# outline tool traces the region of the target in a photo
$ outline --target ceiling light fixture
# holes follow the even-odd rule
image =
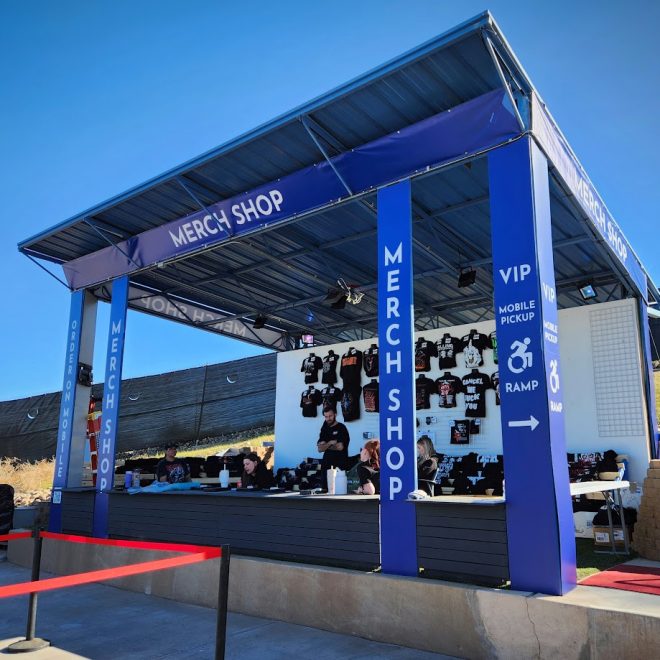
[[[264,328],[265,324],[267,323],[268,319],[265,315],[261,314],[258,314],[254,320],[252,324],[253,328],[256,329],[260,329]]]
[[[578,289],[584,301],[588,300],[593,299],[597,297],[597,292],[594,287],[592,282],[587,282],[579,285]]]
[[[470,286],[474,284],[476,280],[476,271],[472,268],[467,269],[461,268],[460,270],[457,284],[458,288],[462,288]]]

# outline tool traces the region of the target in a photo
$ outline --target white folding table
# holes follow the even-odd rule
[[[571,496],[578,496],[599,492],[604,493],[607,510],[612,550],[600,550],[595,552],[609,554],[630,554],[629,540],[624,515],[624,509],[621,497],[621,491],[630,487],[629,481],[590,481],[586,482],[570,483],[570,492]],[[614,503],[619,507],[624,543],[624,552],[620,553],[616,548],[612,515],[612,504]]]

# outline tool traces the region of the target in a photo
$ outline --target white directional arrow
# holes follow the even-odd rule
[[[539,421],[532,415],[530,415],[530,420],[509,421],[508,424],[509,427],[525,427],[525,426],[529,427],[532,431],[539,425]]]

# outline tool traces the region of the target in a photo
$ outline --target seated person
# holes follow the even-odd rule
[[[360,458],[361,462],[358,465],[358,473],[360,485],[356,492],[358,494],[372,495],[380,493],[380,443],[378,439],[366,441],[360,453]]]
[[[317,450],[323,454],[321,465],[321,477],[323,488],[327,490],[327,470],[333,467],[344,470],[349,468],[348,446],[350,441],[349,433],[345,425],[337,421],[336,416],[336,411],[330,407],[326,407],[323,412],[325,420],[320,430],[319,438],[317,442]]]
[[[156,477],[159,482],[177,483],[182,482],[187,482],[191,481],[189,465],[184,461],[180,459],[176,459],[176,455],[178,447],[176,444],[172,443],[165,446],[165,457],[158,462],[156,470]]]
[[[418,489],[423,491],[433,497],[436,485],[433,483],[438,467],[438,458],[431,439],[428,436],[422,435],[417,442],[417,461],[418,483]]]
[[[273,475],[272,470],[268,469],[256,453],[252,452],[244,457],[243,462],[244,469],[241,478],[241,487],[265,488],[269,488],[276,484]]]

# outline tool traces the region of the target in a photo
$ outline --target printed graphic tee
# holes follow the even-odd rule
[[[416,394],[416,408],[417,410],[430,408],[430,395],[436,393],[436,389],[435,382],[425,376],[420,376],[415,380]]]
[[[311,353],[308,357],[303,360],[300,371],[305,373],[304,382],[308,384],[318,382],[318,373],[322,366],[322,362],[321,358]]]
[[[340,375],[343,382],[344,390],[355,386],[359,387],[361,379],[362,362],[363,356],[362,352],[354,348],[350,348],[341,358]]]
[[[462,378],[462,386],[464,394],[465,404],[465,416],[475,418],[475,417],[482,418],[486,416],[486,391],[492,388],[492,384],[488,375],[475,370],[469,373]]]
[[[327,408],[332,408],[336,414],[337,410],[337,405],[341,398],[342,393],[341,389],[333,386],[328,386],[321,391],[322,402],[321,400],[321,407],[323,411]]]
[[[435,380],[436,392],[439,396],[439,407],[444,408],[452,408],[457,406],[457,394],[462,391],[462,383],[460,378],[451,374],[447,374],[440,377]]]
[[[338,355],[334,353],[330,353],[323,358],[322,369],[322,384],[334,385],[337,381],[337,375],[336,370],[339,359]]]
[[[379,359],[378,346],[373,345],[363,353],[363,359],[365,375],[370,378],[378,377],[379,373]]]
[[[190,469],[188,463],[184,461],[175,458],[173,461],[168,461],[164,458],[159,461],[156,470],[156,477],[159,482],[162,476],[167,476],[167,483],[176,483],[185,481],[190,476]]]
[[[365,410],[365,412],[375,413],[379,412],[379,385],[378,381],[373,381],[364,386],[363,391],[363,395]]]
[[[415,372],[428,372],[431,368],[431,357],[437,355],[436,343],[420,338],[415,345]]]
[[[498,364],[498,351],[497,336],[495,330],[488,335],[490,341],[491,347],[493,351],[493,359],[495,364]]]
[[[491,379],[492,386],[495,391],[496,405],[500,406],[500,386],[499,371],[497,371],[492,374]]]
[[[470,368],[478,367],[483,365],[483,350],[491,347],[489,338],[485,335],[476,331],[472,331],[468,334],[461,338],[461,350],[463,353],[465,363],[465,367]]]
[[[451,428],[450,444],[469,444],[470,436],[470,424],[469,420],[465,419],[463,420],[454,420],[454,424]]]
[[[311,387],[301,393],[300,407],[302,410],[302,417],[317,417],[317,410],[322,400],[321,392],[315,388]]]
[[[360,418],[360,396],[362,388],[358,385],[350,388],[344,388],[340,401],[341,408],[344,421],[348,422],[356,420]]]
[[[439,360],[439,365],[440,369],[449,369],[457,366],[456,355],[460,350],[461,343],[459,339],[445,333],[440,340],[436,341],[436,348]]]

